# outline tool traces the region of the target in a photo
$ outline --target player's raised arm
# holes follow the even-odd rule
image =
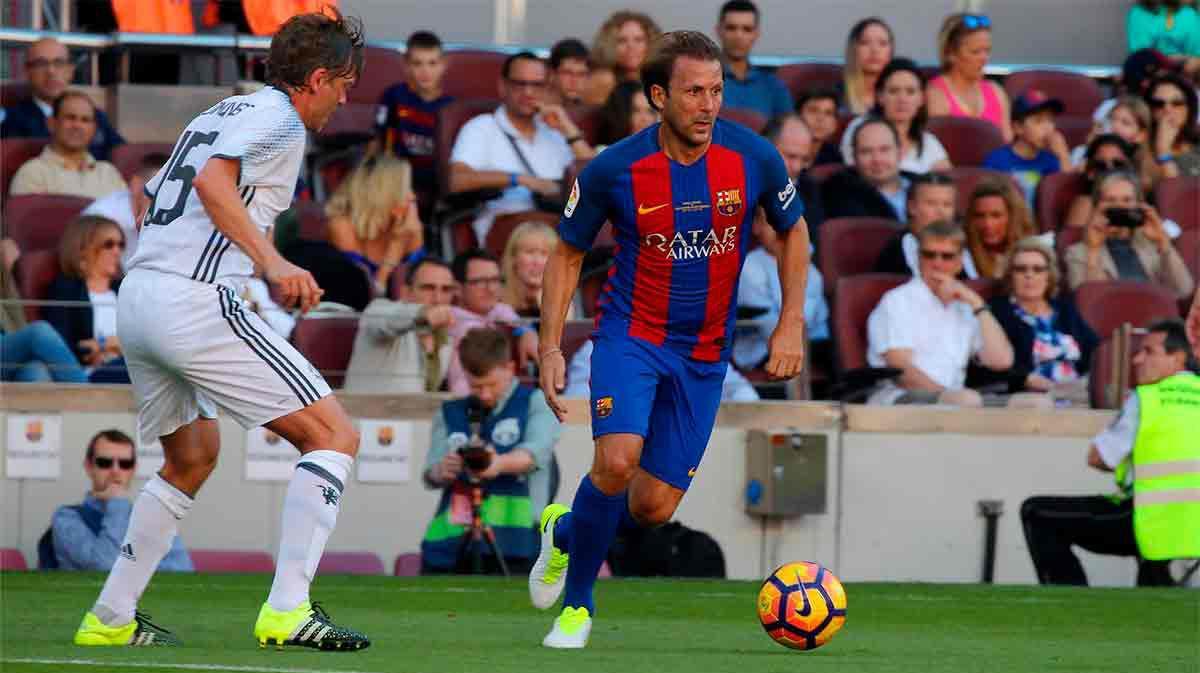
[[[237,188],[240,165],[240,160],[211,157],[191,183],[214,226],[248,256],[258,266],[263,269],[268,280],[279,285],[286,306],[298,305],[305,313],[318,303],[323,293],[309,272],[286,261],[267,238],[251,220]]]
[[[566,318],[574,294],[578,284],[585,252],[567,242],[560,240],[548,260],[544,275],[542,295],[542,316],[539,338],[539,359],[540,383],[548,404],[561,423],[565,417],[566,409],[558,395],[565,386],[566,362],[560,346]]]

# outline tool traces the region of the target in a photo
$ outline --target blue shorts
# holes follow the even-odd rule
[[[590,391],[593,438],[615,433],[629,433],[643,436],[644,442],[640,465],[646,472],[675,487],[687,490],[698,468],[711,435],[720,403],[727,364],[723,362],[701,362],[637,338],[616,338],[596,334],[591,359]]]

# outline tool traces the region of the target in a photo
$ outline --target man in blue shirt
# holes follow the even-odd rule
[[[724,104],[729,107],[754,110],[769,120],[793,110],[792,96],[782,82],[770,72],[750,66],[749,55],[759,36],[759,10],[751,0],[729,0],[722,6],[715,31],[721,43],[726,64],[724,72],[725,81]]]
[[[1012,143],[994,150],[984,160],[984,168],[1011,174],[1023,186],[1027,203],[1033,205],[1037,187],[1043,177],[1059,172],[1063,166],[1071,166],[1070,150],[1063,134],[1055,127],[1055,117],[1063,112],[1064,106],[1060,100],[1049,98],[1039,90],[1031,89],[1016,98],[1012,105],[1011,115],[1014,138]]]
[[[412,167],[413,187],[419,194],[432,194],[435,189],[436,171],[434,152],[436,118],[439,110],[454,99],[443,93],[443,82],[446,66],[442,43],[436,35],[427,31],[417,31],[407,38],[405,59],[407,64],[406,80],[387,89],[381,97],[377,118],[378,132],[384,148],[409,161]]]
[[[53,516],[51,529],[39,544],[39,567],[69,570],[109,571],[119,555],[136,553],[122,547],[133,508],[127,493],[137,464],[133,439],[121,431],[111,429],[98,432],[88,444],[83,467],[93,485],[81,504],[58,507]],[[176,535],[167,554],[158,565],[158,571],[190,572],[194,570],[191,559]]]

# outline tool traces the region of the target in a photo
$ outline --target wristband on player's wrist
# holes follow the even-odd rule
[[[539,354],[539,361],[544,361],[548,356],[556,354],[562,354],[562,349],[557,347],[545,351]]]

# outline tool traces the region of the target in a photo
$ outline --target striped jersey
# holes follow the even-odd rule
[[[253,223],[265,234],[277,216],[291,204],[305,149],[306,129],[286,93],[270,86],[253,94],[227,98],[193,119],[179,138],[166,165],[145,185],[151,204],[138,237],[138,247],[129,269],[146,269],[185,276],[201,282],[225,284],[240,292],[242,282],[254,272],[250,258],[215,228],[193,186],[193,180],[211,157],[240,160],[237,188]]]
[[[659,146],[658,123],[604,150],[587,165],[573,186],[559,226],[560,237],[569,245],[587,250],[606,221],[610,221],[617,246],[615,261],[600,297],[595,332],[600,335],[640,338],[700,361],[728,361],[735,320],[738,277],[752,240],[751,225],[757,207],[762,206],[772,227],[785,233],[800,219],[804,208],[790,180],[780,154],[769,142],[741,126],[718,118],[714,126],[711,146],[701,158],[687,167],[670,159]]]

